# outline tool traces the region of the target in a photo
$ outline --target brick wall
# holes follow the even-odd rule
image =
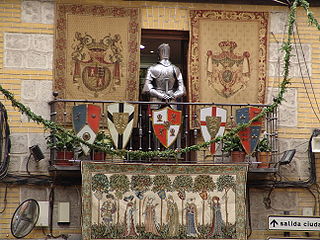
[[[0,85],[14,93],[17,99],[29,107],[36,113],[49,119],[49,109],[47,102],[51,100],[53,74],[52,65],[54,25],[54,1],[29,1],[5,0],[0,2]],[[286,100],[280,108],[280,127],[279,132],[281,151],[297,146],[297,156],[289,166],[282,167],[280,173],[290,179],[306,179],[308,170],[306,144],[314,128],[319,127],[319,121],[313,111],[320,117],[320,111],[314,98],[320,94],[320,68],[319,32],[313,27],[308,26],[304,11],[298,11],[298,31],[301,37],[296,39],[296,43],[301,42],[305,56],[293,57],[291,64],[291,70],[292,82],[286,94]],[[189,30],[188,10],[193,9],[222,9],[233,10],[266,11],[270,12],[270,24],[268,84],[268,93],[267,100],[271,100],[278,89],[278,85],[281,80],[281,60],[279,50],[281,43],[285,37],[285,25],[287,17],[287,9],[282,7],[235,5],[225,5],[170,2],[160,2],[144,1],[138,2],[118,1],[76,1],[87,4],[106,4],[120,6],[134,6],[141,7],[142,19],[142,27],[150,29]],[[303,208],[308,207],[314,208],[315,204],[313,196],[305,189],[277,189],[272,194],[272,209],[267,209],[263,203],[263,197],[268,194],[268,190],[258,189],[250,189],[252,222],[253,232],[249,239],[265,239],[270,236],[281,236],[281,233],[270,233],[266,231],[267,216],[274,213],[278,214],[285,210],[290,210],[295,214],[302,214]],[[47,134],[40,125],[30,122],[15,109],[0,94],[0,101],[4,102],[8,111],[13,144],[10,168],[11,173],[25,173],[26,161],[29,153],[28,147],[38,143],[48,159],[48,154],[44,140]],[[11,217],[19,202],[29,197],[32,192],[42,191],[25,186],[9,187],[7,198],[9,204],[4,212],[0,214],[0,239],[13,238],[9,230]],[[55,225],[55,234],[64,233],[79,233],[81,229],[79,224],[64,230]],[[42,161],[37,165],[32,165],[31,171],[37,173],[47,173],[47,161]],[[34,230],[29,238],[39,238],[44,236],[40,230]],[[79,200],[79,196],[67,188],[58,190],[63,194],[67,192]],[[0,207],[2,206],[5,186],[0,185]],[[48,200],[46,194],[38,193],[37,197],[42,200]],[[306,60],[306,66],[302,66],[300,71],[298,62]],[[307,74],[308,70],[312,79],[313,93]],[[316,16],[320,16],[320,8],[313,9]],[[60,1],[56,2],[71,2],[75,1]],[[80,210],[76,217],[80,217]],[[304,77],[299,76],[301,71]]]

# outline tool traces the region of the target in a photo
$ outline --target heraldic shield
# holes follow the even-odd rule
[[[124,149],[126,146],[131,135],[133,127],[134,117],[134,106],[130,104],[126,103],[116,103],[108,105],[107,110],[107,118],[108,126],[114,145],[117,149]]]
[[[85,141],[92,144],[94,141],[99,130],[99,128],[101,117],[101,109],[99,106],[90,104],[81,104],[83,105],[74,106],[73,109],[72,120],[73,124],[73,128],[78,137]],[[84,144],[80,144],[86,156],[90,152],[90,148]]]
[[[201,132],[203,137],[206,142],[211,140],[218,136],[222,136],[224,133],[226,124],[227,114],[227,110],[226,110],[222,108],[213,107],[209,107],[207,108],[202,108],[200,111],[200,120]],[[213,155],[216,151],[217,145],[216,143],[212,143],[210,147],[210,151]]]
[[[259,141],[259,139],[261,131],[262,122],[261,120],[253,122],[249,127],[248,127],[243,130],[239,131],[238,135],[239,135],[241,142],[241,143],[244,148],[246,153],[249,155],[253,153]],[[236,120],[237,124],[243,124],[247,123],[253,118],[261,112],[261,109],[253,107],[247,107],[249,108],[244,108],[236,110]]]
[[[153,110],[152,113],[152,123],[155,135],[161,143],[161,144],[167,148],[171,146],[173,144],[177,137],[180,129],[182,117],[182,112],[178,110],[174,110],[168,107],[158,110]]]

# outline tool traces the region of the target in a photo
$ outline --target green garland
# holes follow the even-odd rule
[[[137,150],[133,151],[127,150],[116,150],[112,149],[108,146],[104,147],[94,144],[90,144],[71,133],[57,123],[44,119],[40,116],[35,114],[27,107],[15,99],[13,94],[0,86],[0,90],[7,99],[11,101],[13,107],[18,108],[21,113],[27,115],[28,118],[39,124],[41,124],[48,130],[62,132],[73,138],[75,142],[79,142],[84,144],[93,149],[106,152],[108,154],[124,158],[128,156],[132,159],[145,159],[157,157],[162,158],[176,158],[178,154],[193,151],[201,150],[216,142],[223,140],[227,137],[232,136],[251,125],[253,122],[257,121],[263,117],[268,113],[274,111],[278,106],[284,100],[283,96],[286,91],[288,83],[290,85],[289,74],[289,70],[292,47],[292,40],[293,26],[296,20],[296,10],[298,6],[301,6],[306,12],[308,19],[308,24],[316,26],[320,31],[320,26],[318,22],[314,17],[313,13],[309,9],[309,3],[305,0],[295,0],[290,7],[290,10],[288,18],[288,30],[287,32],[288,36],[287,40],[283,43],[282,48],[285,54],[284,59],[284,75],[283,80],[280,85],[280,89],[277,96],[273,99],[273,103],[269,106],[265,108],[255,117],[245,124],[241,124],[234,128],[224,135],[203,143],[198,144],[175,150],[169,149],[162,151],[146,151]]]

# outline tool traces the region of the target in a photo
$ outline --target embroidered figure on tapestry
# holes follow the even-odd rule
[[[235,201],[236,175],[199,175],[195,176],[187,175],[138,175],[130,174],[126,175],[122,174],[94,174],[92,177],[92,199],[93,203],[92,214],[92,238],[137,238],[141,239],[168,238],[199,238],[203,239],[216,238],[235,238],[236,221],[234,200]]]
[[[102,91],[107,89],[109,91],[114,90],[115,85],[120,86],[120,66],[123,61],[123,56],[122,54],[123,48],[120,34],[108,35],[98,41],[88,34],[84,33],[76,32],[74,39],[75,44],[72,47],[73,51],[72,54],[73,68],[71,71],[73,74],[73,84],[84,91],[87,90],[93,91],[96,96]]]
[[[209,86],[213,89],[220,95],[227,98],[233,95],[242,89],[246,87],[250,78],[250,53],[246,51],[241,55],[234,53],[234,51],[237,47],[237,43],[233,41],[222,41],[218,44],[222,52],[216,54],[209,50],[207,52],[207,78]]]

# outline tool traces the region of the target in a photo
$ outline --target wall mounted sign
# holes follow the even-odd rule
[[[304,216],[278,216],[274,215],[268,217],[268,222],[269,230],[276,230],[295,231],[320,231],[320,217]]]

